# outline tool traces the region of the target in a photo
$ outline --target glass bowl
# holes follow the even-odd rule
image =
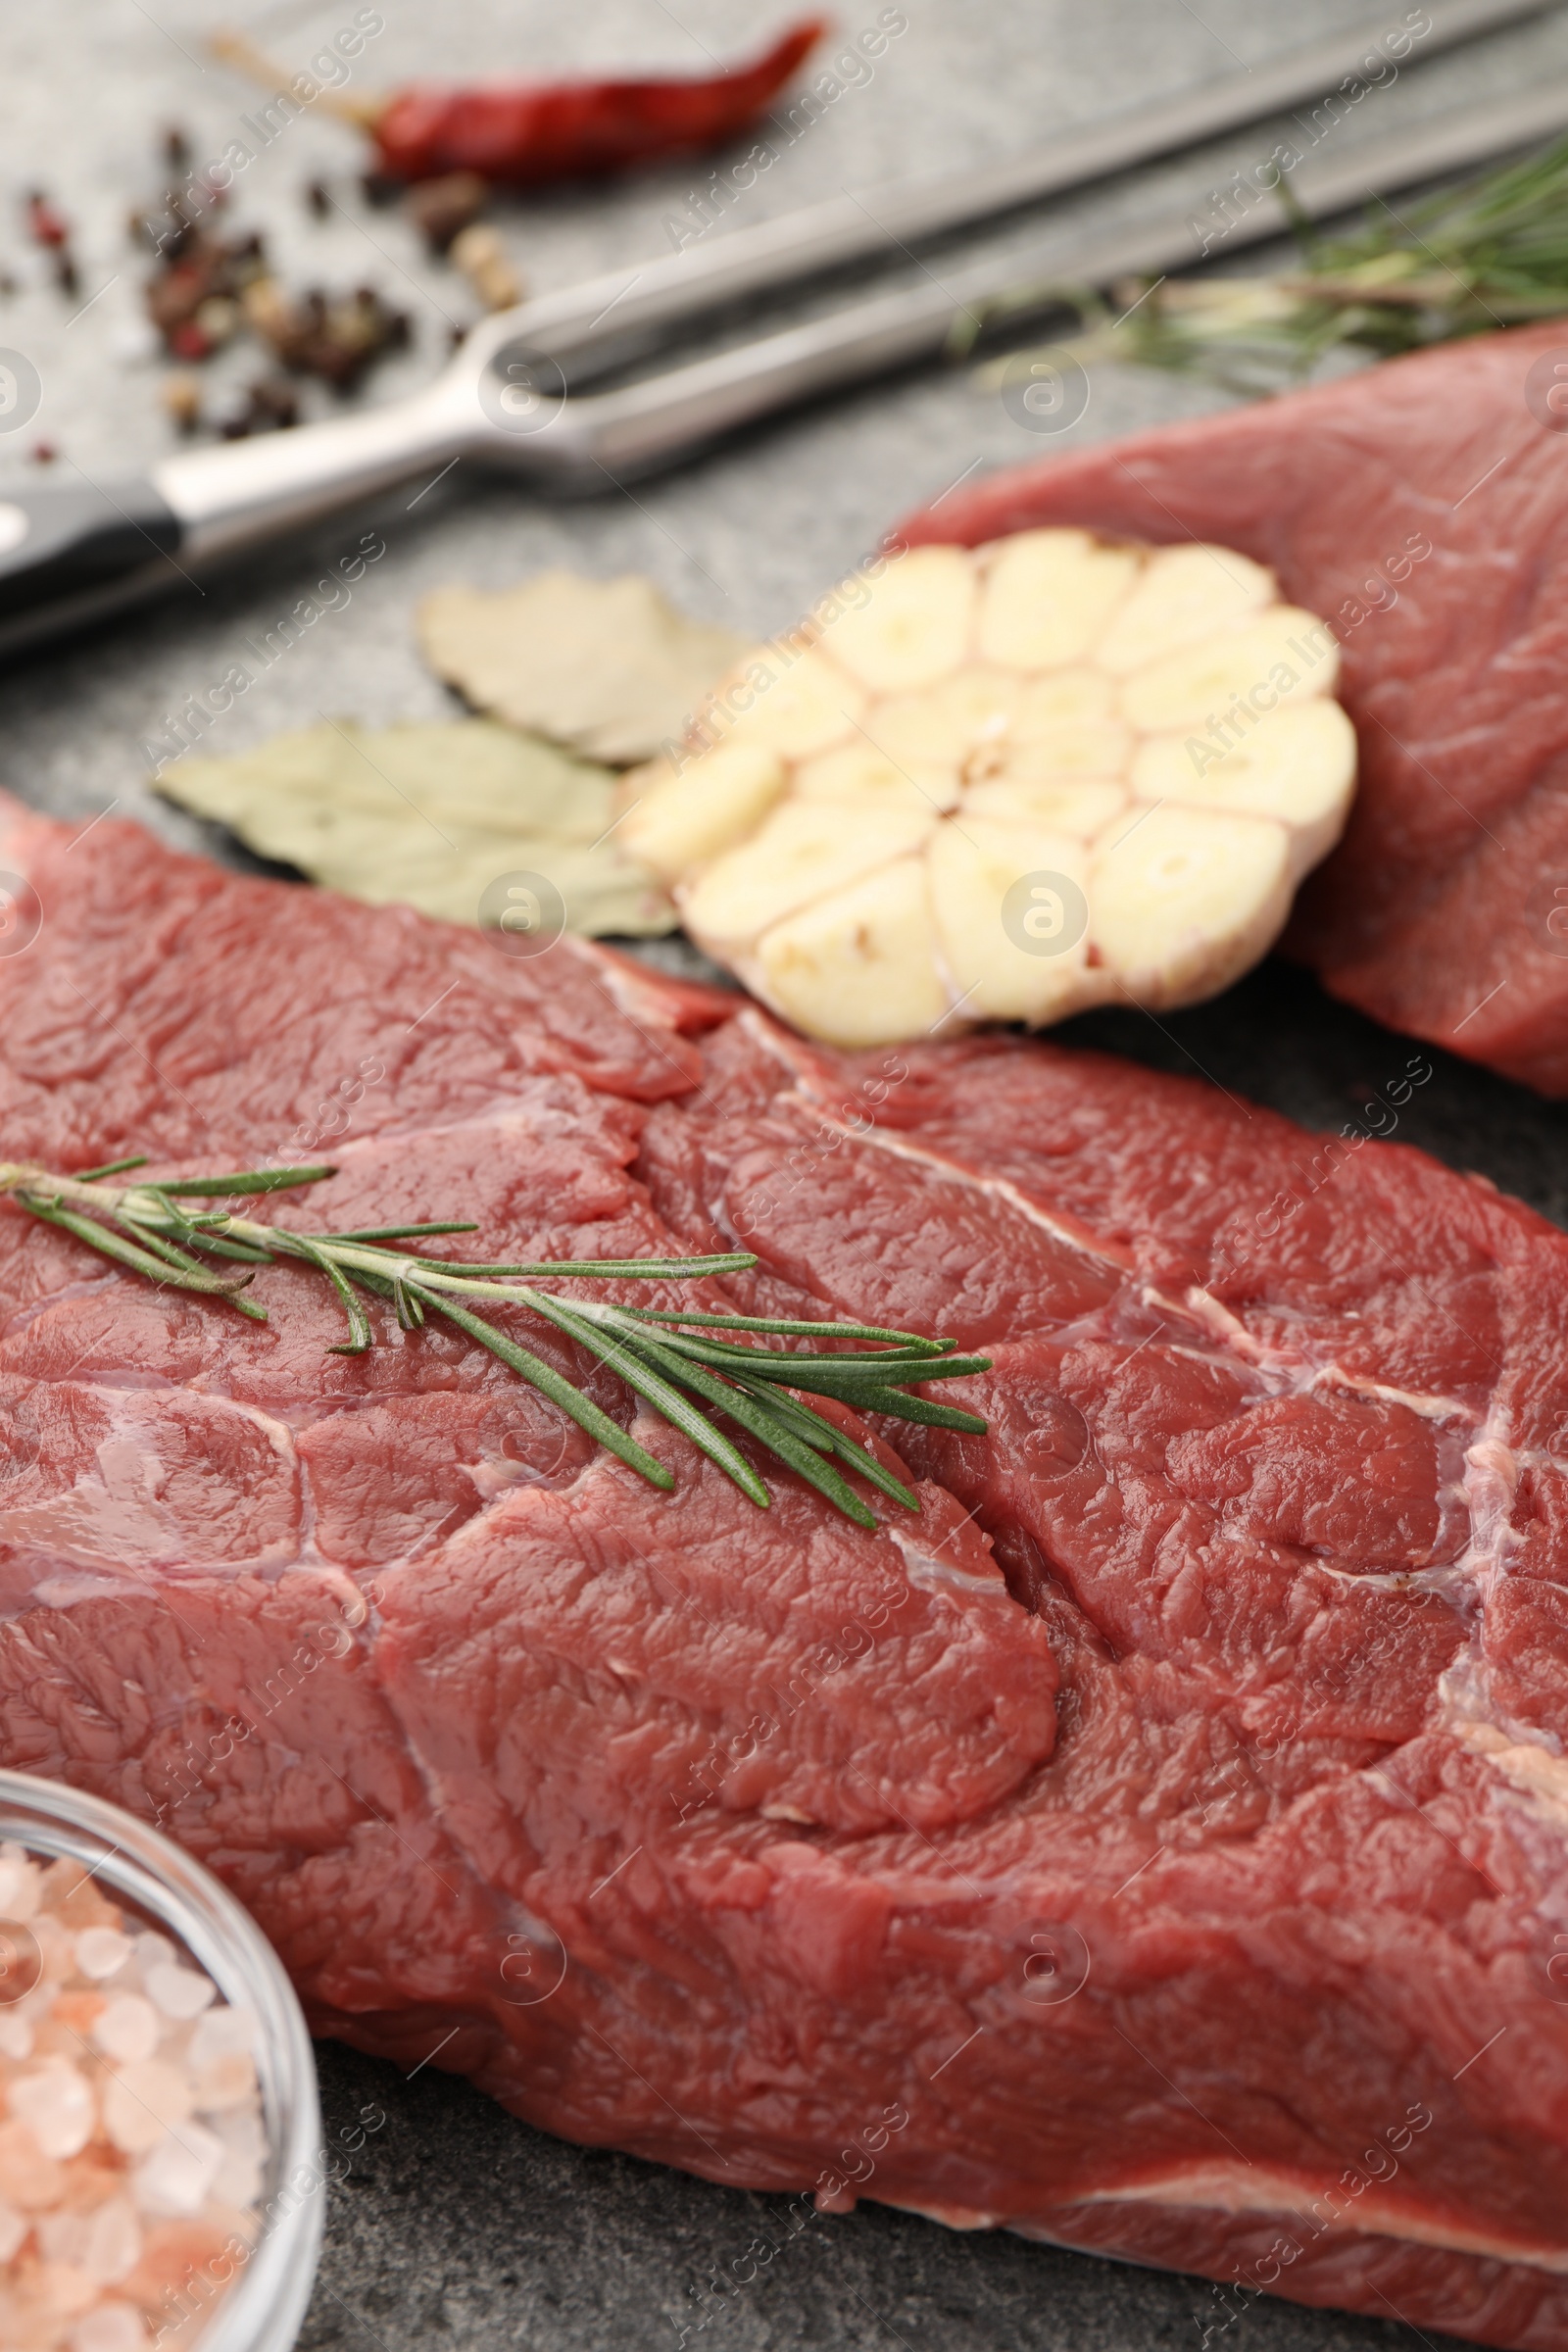
[[[320,2251],[326,2185],[317,2076],[304,2017],[281,1964],[247,1913],[211,1874],[167,1838],[130,1815],[67,1785],[0,1770],[0,1840],[15,1840],[35,1855],[79,1859],[102,1887],[182,1944],[231,2005],[248,2007],[260,2022],[255,2054],[269,2151],[260,2199],[260,2232],[249,2259],[233,2282],[215,2287],[212,2316],[194,2334],[177,2338],[195,2352],[290,2352],[302,2323]]]

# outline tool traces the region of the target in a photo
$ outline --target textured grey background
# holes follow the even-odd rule
[[[1125,2352],[1200,2343],[1214,2307],[1205,2286],[988,2236],[960,2236],[874,2206],[813,2225],[755,2284],[723,2301],[691,2293],[753,2235],[757,2200],[628,2160],[548,2141],[430,2067],[412,2082],[342,2051],[322,2051],[329,2135],[368,2133],[331,2202],[326,2255],[304,2341],[315,2352],[677,2347],[681,2337],[726,2352],[890,2345],[959,2352]],[[379,722],[451,709],[414,655],[410,618],[417,596],[448,578],[501,584],[550,563],[649,571],[690,610],[759,632],[786,624],[903,512],[970,470],[1042,451],[966,371],[928,369],[776,423],[630,495],[555,509],[465,463],[411,509],[415,486],[376,511],[389,556],[213,729],[211,750],[235,749],[324,711]],[[0,444],[0,493],[40,436],[58,445],[57,474],[104,479],[170,446],[139,311],[144,264],[125,245],[125,211],[159,184],[154,133],[171,119],[188,126],[200,157],[220,152],[254,94],[205,55],[204,37],[225,13],[210,0],[14,0],[0,26],[0,260],[22,282],[0,309],[0,343],[30,355],[45,385],[35,424]],[[990,159],[1340,25],[1399,21],[1352,0],[1103,0],[906,1],[909,28],[730,215],[736,225],[835,191]],[[190,847],[224,848],[146,791],[143,745],[184,696],[220,677],[364,526],[345,522],[105,635],[0,676],[0,784],[83,824],[111,804]],[[786,12],[719,0],[599,0],[590,12],[534,0],[382,0],[387,28],[365,52],[356,89],[421,74],[690,69],[758,45]],[[394,213],[368,213],[355,195],[356,141],[317,110],[242,175],[230,218],[266,230],[287,276],[346,285],[368,280],[414,314],[415,349],[371,384],[372,399],[424,380],[472,301]],[[1300,975],[1271,964],[1217,1004],[1157,1024],[1111,1013],[1074,1024],[1076,1034],[1171,1067],[1200,1069],[1314,1124],[1337,1126],[1406,1057],[1404,1044],[1329,1003]],[[1440,1056],[1436,1076],[1405,1112],[1401,1135],[1567,1217],[1563,1111]],[[515,204],[501,220],[534,291],[670,249],[664,227],[695,180],[690,170]],[[1374,145],[1393,123],[1568,68],[1568,19],[1558,16],[1408,72],[1335,135]],[[1421,2341],[1406,2328],[1263,2302],[1226,2332],[1256,2352],[1334,2352]],[[1190,188],[1196,204],[1224,171],[1270,153],[1267,127],[1061,213],[1053,234],[1063,265],[1087,220],[1136,213],[1152,189]],[[1197,385],[1103,367],[1069,445],[1217,404]],[[79,316],[16,232],[18,194],[35,180],[51,187],[79,224]],[[295,70],[353,12],[350,0],[251,10],[245,20]],[[345,213],[318,226],[300,199],[311,175],[327,175]],[[872,24],[882,0],[839,0],[844,34]]]

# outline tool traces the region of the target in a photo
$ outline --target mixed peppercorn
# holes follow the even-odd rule
[[[368,201],[399,203],[432,254],[447,258],[488,311],[521,301],[523,286],[499,230],[481,219],[493,187],[525,188],[612,173],[725,142],[752,122],[796,73],[825,28],[815,18],[797,24],[750,65],[696,78],[663,77],[549,85],[407,86],[380,100],[349,98],[311,84],[313,99],[368,133],[375,150],[360,188]],[[164,381],[163,404],[176,431],[192,435],[207,426],[229,438],[294,425],[302,413],[296,379],[312,376],[340,395],[353,391],[378,360],[409,346],[411,320],[368,283],[341,293],[318,285],[289,290],[275,274],[262,234],[225,226],[226,190],[217,172],[192,172],[192,142],[173,124],[162,135],[162,160],[171,178],[155,201],[132,214],[131,234],[155,256],[144,304],[163,350],[179,367]],[[75,300],[81,284],[70,221],[44,189],[24,196],[24,223],[63,295]],[[270,365],[253,381],[211,402],[196,369],[248,336],[267,348]],[[214,42],[218,54],[262,77],[280,100],[301,81],[275,73],[237,35]],[[344,211],[327,180],[313,176],[302,190],[307,211],[318,222]],[[14,281],[0,277],[0,295],[14,290]]]

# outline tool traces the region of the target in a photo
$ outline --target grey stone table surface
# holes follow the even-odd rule
[[[410,2081],[349,2052],[320,2053],[328,2135],[347,2170],[330,2197],[325,2257],[303,2339],[311,2352],[713,2347],[725,2352],[892,2345],[958,2352],[1124,2352],[1201,2343],[1214,2308],[1204,2285],[987,2235],[962,2236],[873,2205],[814,2224],[745,2286],[730,2268],[763,2224],[768,2201],[539,2135],[430,2065]],[[1044,449],[968,368],[918,369],[760,428],[661,479],[565,507],[465,464],[375,511],[388,555],[248,690],[207,738],[220,752],[326,714],[380,722],[451,711],[413,648],[414,604],[447,579],[501,585],[548,564],[652,573],[688,610],[759,633],[786,625],[903,512],[965,475]],[[27,430],[0,438],[0,482],[33,475],[37,440],[54,445],[57,477],[101,479],[149,462],[170,445],[124,216],[158,187],[157,135],[171,120],[186,126],[200,160],[220,154],[255,98],[204,46],[224,12],[212,0],[15,0],[0,22],[0,268],[18,282],[0,304],[0,342],[38,368],[43,401]],[[1384,22],[1363,0],[906,0],[871,76],[844,89],[709,234],[830,194],[1023,151],[1069,125],[1250,64],[1330,29]],[[223,676],[365,527],[345,519],[99,635],[0,674],[0,785],[81,824],[111,807],[213,856],[233,851],[148,791],[146,748],[184,700]],[[420,74],[695,70],[760,44],[787,12],[723,0],[607,0],[573,11],[540,0],[384,0],[353,85],[368,90]],[[371,282],[413,316],[413,347],[373,381],[371,400],[425,380],[473,308],[461,279],[425,257],[405,220],[361,200],[355,138],[313,108],[239,175],[229,218],[265,231],[286,278],[340,285]],[[1327,1001],[1304,976],[1272,963],[1218,1003],[1163,1024],[1109,1013],[1073,1024],[1078,1037],[1212,1077],[1317,1125],[1339,1125],[1404,1057],[1403,1044]],[[665,252],[705,170],[690,167],[504,207],[499,225],[534,291]],[[1561,1220],[1567,1216],[1563,1111],[1442,1056],[1400,1131],[1455,1165],[1481,1169]],[[1568,70],[1568,20],[1556,14],[1448,58],[1418,59],[1333,135],[1373,148],[1396,123]],[[1055,212],[1050,233],[1063,269],[1088,220],[1135,217],[1151,191],[1204,193],[1228,172],[1268,156],[1275,134],[1265,126]],[[1195,382],[1102,366],[1063,448],[1217,405],[1223,396]],[[1234,2323],[1234,2340],[1265,2352],[1340,2352],[1419,2341],[1399,2326],[1260,2302]],[[68,302],[20,234],[19,197],[32,183],[55,192],[76,223],[81,293]],[[355,12],[347,0],[284,3],[244,19],[296,71]],[[842,0],[838,45],[885,16],[880,0]],[[309,216],[302,191],[318,174],[334,200],[324,223]],[[218,379],[256,371],[225,356]]]

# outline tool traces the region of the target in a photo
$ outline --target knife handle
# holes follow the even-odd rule
[[[6,485],[0,493],[0,649],[56,632],[109,605],[179,576],[176,556],[184,535],[178,516],[149,479],[137,477],[107,483]]]
[[[184,531],[172,507],[147,478],[132,478],[102,487],[87,483],[9,487],[0,498],[0,616],[9,617],[26,608],[110,584],[157,559],[176,554]]]

